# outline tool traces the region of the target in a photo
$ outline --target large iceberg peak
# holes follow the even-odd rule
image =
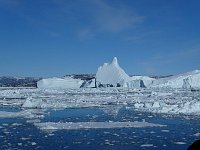
[[[114,57],[110,63],[105,63],[101,66],[98,69],[96,75],[96,86],[99,87],[120,87],[133,88],[146,87],[146,85],[149,85],[155,79],[153,79],[149,77],[143,76],[131,77],[122,69],[118,63],[117,57]]]
[[[104,65],[99,67],[99,68],[96,74],[96,80],[98,84],[104,85],[119,86],[119,85],[122,86],[128,81],[129,81],[130,78],[125,72],[119,65],[116,57],[114,57],[112,61],[109,63],[104,63]]]
[[[118,66],[118,62],[117,57],[114,57],[112,60],[111,64],[114,65]]]

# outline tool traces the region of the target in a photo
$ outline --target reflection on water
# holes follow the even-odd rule
[[[40,149],[44,150],[49,149],[70,149],[85,150],[90,149],[103,150],[121,150],[119,149],[128,150],[140,149],[157,150],[173,150],[171,149],[182,150],[187,149],[188,145],[200,137],[200,130],[199,119],[174,116],[166,116],[140,112],[129,109],[110,106],[107,108],[81,108],[75,109],[53,110],[47,110],[44,113],[44,117],[37,120],[21,118],[17,118],[7,119],[9,118],[0,119],[0,141],[1,149]],[[52,132],[45,132],[40,130],[34,126],[33,122],[87,122],[122,121],[120,122],[135,121],[144,121],[168,125],[165,127],[127,128],[113,129],[90,129],[68,130],[60,130]],[[7,108],[1,108],[0,111],[13,111]],[[12,110],[16,112],[20,110]]]

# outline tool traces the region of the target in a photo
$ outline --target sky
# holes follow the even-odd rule
[[[120,65],[129,75],[167,75],[183,73],[197,69],[200,69],[200,1],[198,0],[102,0],[0,0],[0,76],[31,76],[44,77],[63,76],[67,74],[88,73],[96,73],[99,66],[106,62],[111,61],[113,57],[117,57]]]

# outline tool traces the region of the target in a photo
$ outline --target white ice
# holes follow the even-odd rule
[[[114,128],[135,128],[152,127],[165,127],[165,125],[156,124],[145,122],[140,122],[134,121],[136,122],[63,122],[65,123],[57,122],[51,122],[35,123],[36,126],[42,130],[59,130],[63,129],[68,130],[85,129],[97,129]]]
[[[24,110],[16,112],[2,111],[0,111],[0,118],[22,118],[33,119],[40,118],[44,117],[44,112],[43,110],[31,109],[27,109],[29,110]]]

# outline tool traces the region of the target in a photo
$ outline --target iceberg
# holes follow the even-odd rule
[[[115,86],[115,87],[119,86],[123,86],[127,81],[129,81],[130,78],[125,72],[119,65],[116,57],[114,57],[111,63],[104,63],[104,65],[99,67],[97,72],[96,74],[96,78],[97,86]]]
[[[60,78],[54,77],[55,78],[51,78],[43,79],[37,82],[37,87],[41,89],[47,89],[45,88],[52,89],[71,89],[69,88],[73,89],[80,88],[81,86],[84,82],[84,80],[78,79],[74,79],[71,77]]]
[[[150,84],[154,79],[151,79],[153,78],[143,76],[131,77],[122,69],[118,63],[117,57],[114,57],[112,61],[109,63],[104,63],[103,66],[100,66],[97,71],[96,76],[96,83],[97,87],[117,87],[134,88],[143,88]]]
[[[154,88],[175,88],[179,89],[177,88],[184,89],[193,89],[191,88],[197,89],[195,88],[199,89],[200,87],[200,70],[196,70],[182,74],[177,75],[165,78],[159,79],[153,81],[152,84],[149,85],[149,87]]]

